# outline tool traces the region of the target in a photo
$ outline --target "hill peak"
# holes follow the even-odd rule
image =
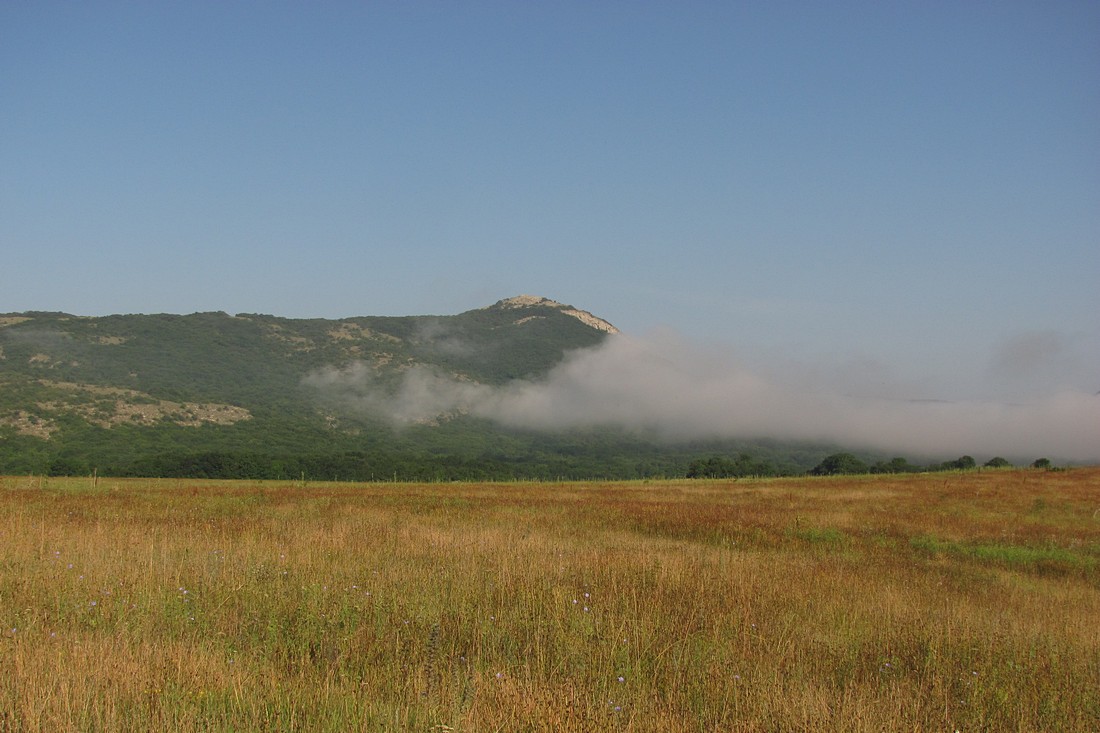
[[[489,307],[501,309],[520,309],[540,307],[547,307],[560,310],[563,314],[571,316],[579,320],[594,329],[611,334],[616,334],[620,333],[619,329],[603,319],[599,318],[587,311],[580,310],[545,297],[524,294],[501,300]]]

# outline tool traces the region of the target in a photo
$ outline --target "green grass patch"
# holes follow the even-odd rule
[[[829,548],[840,548],[849,544],[851,538],[846,533],[839,529],[832,527],[799,527],[789,531],[788,536],[792,537],[814,546]]]
[[[923,535],[910,538],[910,547],[919,553],[931,557],[942,555],[1015,569],[1044,573],[1091,573],[1097,569],[1097,558],[1076,550],[1063,547],[1036,547],[1003,543],[965,543],[943,540],[931,535]]]

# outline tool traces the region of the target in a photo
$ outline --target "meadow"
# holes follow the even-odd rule
[[[1062,471],[998,470],[932,474],[758,480],[546,483],[361,484],[0,477],[0,732],[25,731],[1100,731],[1100,468]]]

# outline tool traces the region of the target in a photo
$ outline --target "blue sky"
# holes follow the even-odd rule
[[[57,310],[82,315],[223,310],[304,317],[457,313],[521,293],[539,294],[592,311],[633,335],[669,329],[696,343],[723,343],[746,365],[855,392],[922,398],[1022,399],[1063,390],[1100,391],[1100,5],[1088,2],[585,3],[13,2],[0,3],[0,311]]]

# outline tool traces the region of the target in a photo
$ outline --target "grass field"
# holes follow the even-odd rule
[[[502,484],[311,484],[6,477],[0,483],[0,731],[795,731],[1100,731],[1100,468],[1049,472],[1020,470],[877,477],[632,483]]]

